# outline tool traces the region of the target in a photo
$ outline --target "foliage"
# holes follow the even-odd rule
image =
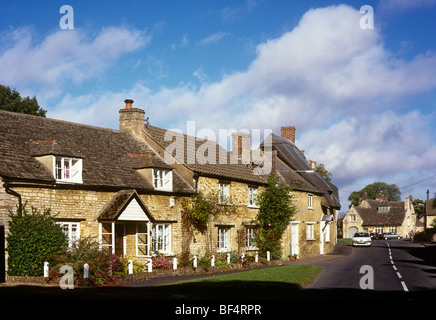
[[[332,173],[328,171],[323,163],[319,163],[318,165],[315,161],[315,172],[324,179],[330,182],[331,182],[332,178]]]
[[[367,194],[368,199],[375,199],[377,194],[383,194],[388,201],[401,201],[401,193],[397,185],[393,184],[387,184],[383,182],[376,182],[366,186],[362,189],[360,191],[356,191],[352,192],[348,198],[352,205],[358,205],[360,201],[362,201],[365,191]]]
[[[195,194],[188,200],[182,200],[182,205],[184,209],[184,213],[186,217],[186,222],[190,224],[199,231],[203,234],[207,229],[208,223],[212,217],[225,212],[231,211],[233,206],[232,205],[231,198],[226,200],[225,204],[220,203],[218,194],[212,192],[205,194],[200,191]]]
[[[414,199],[412,202],[414,207],[414,210],[416,215],[416,219],[419,219],[424,216],[425,212],[425,202],[422,200],[418,199]]]
[[[15,90],[11,90],[11,88],[6,86],[0,85],[0,109],[13,112],[29,114],[39,116],[45,117],[47,111],[42,109],[38,104],[37,99],[34,97],[30,99],[29,97],[21,98],[20,94]]]
[[[31,212],[27,212],[26,203],[21,209],[17,209],[15,214],[10,211],[10,232],[7,237],[8,265],[8,274],[20,276],[42,276],[44,261],[53,262],[53,259],[42,258],[44,257],[54,257],[64,252],[67,246],[67,239],[60,226],[56,224],[51,216],[51,209],[45,209],[42,214],[36,209],[32,207]]]
[[[282,254],[281,241],[282,236],[292,218],[296,213],[296,208],[293,203],[293,198],[290,193],[292,189],[281,184],[278,181],[275,177],[270,176],[268,180],[268,185],[262,193],[258,196],[257,203],[259,206],[259,211],[257,216],[255,222],[259,228],[258,229],[254,240],[261,256],[266,256],[266,252],[269,251],[272,259],[280,259]]]
[[[172,267],[172,263],[170,259],[171,258],[166,258],[163,254],[157,256],[152,259],[152,267],[155,269],[171,269]]]
[[[115,274],[125,273],[127,265],[127,259],[123,259],[106,251],[100,250],[99,243],[92,238],[86,237],[77,241],[70,249],[63,252],[52,257],[48,256],[42,257],[47,261],[52,261],[50,264],[50,268],[49,281],[57,282],[62,275],[58,272],[63,265],[68,265],[74,268],[74,277],[76,284],[82,284],[84,280],[84,265],[86,262],[89,266],[89,285],[111,285],[116,283],[116,279]]]

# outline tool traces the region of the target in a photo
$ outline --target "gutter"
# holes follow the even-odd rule
[[[10,190],[9,182],[6,181],[3,185],[7,194],[9,194],[18,198],[18,203],[19,201],[18,208],[18,212],[20,216],[22,213],[22,199],[20,194],[15,191],[11,189]]]

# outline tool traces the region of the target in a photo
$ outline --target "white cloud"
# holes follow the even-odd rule
[[[12,86],[26,86],[30,85],[57,87],[70,81],[77,85],[83,81],[97,76],[122,55],[135,50],[145,45],[150,41],[150,37],[143,31],[121,27],[110,27],[102,29],[92,40],[86,37],[81,29],[67,30],[60,30],[46,36],[40,43],[36,43],[35,37],[29,29],[25,28],[16,29],[9,31],[10,35],[2,35],[2,45],[5,49],[0,52],[0,83]]]
[[[219,31],[219,32],[214,33],[207,37],[201,40],[199,43],[201,45],[215,44],[222,40],[224,37],[228,35],[228,33],[223,32]]]
[[[125,98],[134,98],[136,107],[144,108],[151,124],[184,130],[187,120],[195,120],[198,128],[218,128],[273,128],[277,133],[280,126],[293,125],[297,126],[297,143],[311,159],[322,162],[333,172],[334,182],[341,186],[355,186],[372,178],[394,177],[400,173],[425,169],[428,163],[436,163],[436,148],[431,127],[436,122],[434,118],[416,111],[407,112],[395,106],[403,104],[405,99],[435,89],[436,56],[432,54],[419,55],[410,61],[398,60],[384,46],[381,30],[360,30],[361,15],[357,9],[344,5],[309,10],[294,29],[257,46],[256,57],[246,70],[226,75],[218,82],[203,82],[199,89],[188,83],[175,88],[163,88],[153,93],[139,81],[130,91],[112,93],[106,92],[83,99],[71,96],[53,109],[60,110],[55,116],[66,117],[70,106],[77,106],[74,121],[89,123],[93,118],[96,124],[117,128],[117,113]],[[193,73],[197,78],[202,76],[201,67]],[[72,39],[79,44],[84,40]],[[28,45],[23,39],[22,46]]]

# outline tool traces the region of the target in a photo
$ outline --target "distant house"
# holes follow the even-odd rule
[[[252,240],[255,235],[253,223],[259,209],[256,203],[256,196],[267,185],[267,174],[255,174],[256,165],[242,161],[249,150],[250,136],[244,133],[232,134],[233,151],[229,152],[216,143],[150,125],[144,121],[145,110],[132,107],[133,100],[126,100],[126,107],[119,111],[119,130],[110,129],[4,111],[0,111],[0,134],[2,141],[0,149],[0,234],[4,239],[8,232],[9,211],[25,204],[41,209],[51,208],[57,223],[61,225],[71,245],[79,239],[90,236],[98,240],[101,248],[118,255],[128,255],[145,262],[156,253],[177,257],[185,252],[202,255],[208,252],[255,252],[256,248]],[[311,168],[300,151],[285,133],[282,137],[272,135],[273,169],[283,181],[293,187],[298,213],[282,240],[284,257],[289,254],[298,254],[301,258],[330,252],[336,241],[336,211],[340,208],[337,188],[314,173],[307,173]],[[207,234],[187,229],[183,216],[183,202],[199,191],[218,193],[220,205],[232,208],[231,214],[220,214],[209,223]],[[190,156],[200,154],[212,162]],[[170,152],[175,148],[184,152]]]
[[[412,196],[407,197],[404,201],[387,201],[385,196],[381,195],[377,195],[375,200],[371,199],[365,199],[357,206],[352,205],[343,220],[344,238],[352,238],[355,232],[362,231],[367,231],[371,233],[376,233],[380,234],[386,232],[393,232],[398,234],[405,238],[409,237],[410,231],[416,231],[416,217],[412,201]]]
[[[427,219],[427,223],[426,227],[428,228],[432,226],[432,225],[436,219],[436,200],[434,199],[429,199],[431,200],[426,200],[425,204],[426,212],[425,212]]]

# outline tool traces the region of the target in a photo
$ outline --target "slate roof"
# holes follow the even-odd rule
[[[355,209],[361,217],[363,221],[362,226],[397,226],[402,224],[405,216],[405,211],[404,207],[391,207],[388,212],[378,212],[378,209],[376,207],[370,208],[362,208],[356,205]]]
[[[165,150],[170,146],[175,149],[184,150],[183,154],[183,158],[174,151],[173,155],[179,161],[186,165],[191,170],[202,175],[225,179],[237,180],[249,183],[265,184],[267,180],[264,176],[254,174],[250,164],[244,164],[233,157],[231,153],[226,150],[214,141],[209,140],[205,140],[184,134],[171,131],[150,125],[146,125],[144,131],[157,143]],[[203,164],[198,158],[198,153],[203,154],[208,158],[208,152],[202,153],[208,149],[216,152],[209,159],[214,159],[213,164],[205,160]],[[164,137],[167,133],[167,138]]]
[[[128,133],[86,125],[0,110],[0,176],[5,179],[12,180],[35,180],[42,182],[54,183],[55,179],[53,175],[36,157],[47,155],[54,155],[81,158],[83,165],[82,178],[84,186],[100,186],[154,190],[153,186],[135,170],[150,167],[171,168],[160,157],[143,142],[138,140]],[[173,191],[188,192],[195,191],[174,171],[173,176]]]

